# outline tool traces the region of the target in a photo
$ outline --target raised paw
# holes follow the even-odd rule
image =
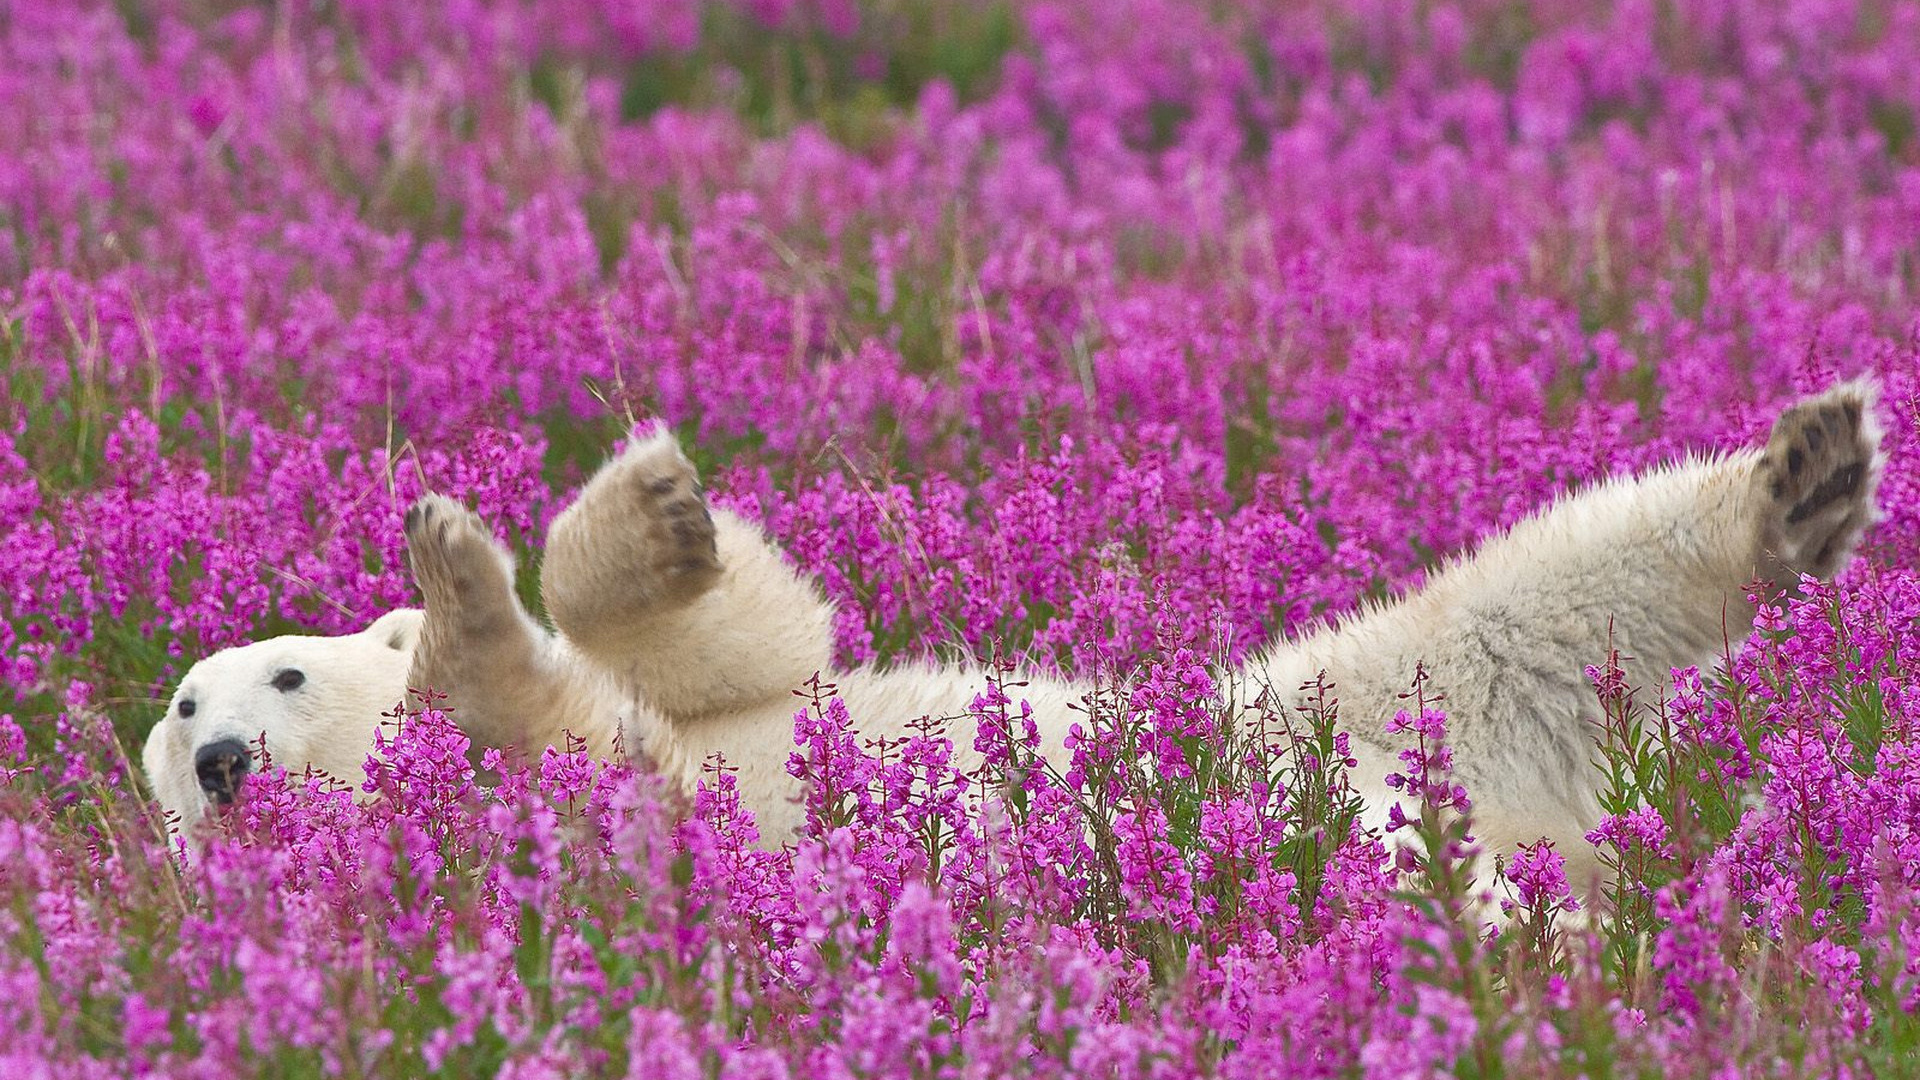
[[[1829,578],[1843,565],[1863,529],[1874,519],[1873,498],[1880,472],[1879,431],[1872,415],[1875,394],[1871,383],[1856,380],[1791,405],[1776,422],[1754,476],[1765,501],[1760,541],[1762,558],[1771,564],[1778,585],[1790,589],[1800,573]]]
[[[479,515],[453,500],[433,493],[417,500],[404,517],[409,562],[424,599],[430,620],[463,617],[483,621],[509,613],[514,600],[512,591],[513,569],[511,556],[493,536]]]
[[[715,526],[695,470],[664,425],[650,435],[630,442],[608,467],[605,475],[631,505],[634,525],[646,528],[650,570],[659,578],[663,594],[692,596],[708,589],[720,572]]]
[[[555,522],[549,539],[547,567],[543,581],[552,601],[580,603],[582,597],[557,597],[553,593],[591,588],[603,604],[635,608],[657,604],[676,606],[690,602],[714,586],[721,574],[714,523],[695,470],[670,433],[663,427],[629,441],[586,485],[578,501]]]

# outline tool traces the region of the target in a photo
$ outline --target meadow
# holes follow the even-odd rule
[[[1920,7],[1891,0],[439,0],[0,0],[0,1072],[11,1077],[1292,1077],[1869,1077],[1920,1071],[1920,30]],[[455,715],[416,700],[356,778],[265,774],[189,855],[147,800],[137,750],[182,671],[214,649],[283,632],[344,633],[412,601],[401,514],[429,488],[473,504],[534,569],[544,526],[635,422],[673,424],[724,504],[762,523],[839,604],[841,660],[974,656],[1080,672],[1102,682],[1071,770],[1028,770],[1017,676],[985,682],[970,708],[897,745],[865,745],[827,686],[796,699],[795,757],[810,827],[788,847],[766,849],[718,764],[692,799],[564,748],[479,784]],[[1756,445],[1785,401],[1859,373],[1878,377],[1888,456],[1879,521],[1840,580],[1763,611],[1753,639],[1659,686],[1625,687],[1607,656],[1593,656],[1595,751],[1611,814],[1589,838],[1619,875],[1608,896],[1576,900],[1550,848],[1495,861],[1438,811],[1456,800],[1437,744],[1408,763],[1432,859],[1398,857],[1351,825],[1341,729],[1393,719],[1339,714],[1336,687],[1254,740],[1221,724],[1209,667],[1394,591],[1565,490],[1681,455]],[[994,776],[952,770],[947,740],[980,740]],[[1497,934],[1480,920],[1482,885],[1507,912]]]

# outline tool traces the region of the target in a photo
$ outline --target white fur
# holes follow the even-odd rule
[[[1294,707],[1306,704],[1298,689],[1326,671],[1361,765],[1353,773],[1372,827],[1383,826],[1394,794],[1384,783],[1401,745],[1383,733],[1423,659],[1448,712],[1457,773],[1474,797],[1478,832],[1496,850],[1546,835],[1577,860],[1588,850],[1581,835],[1598,821],[1590,718],[1598,709],[1583,667],[1606,660],[1609,623],[1635,685],[1654,687],[1674,667],[1710,660],[1726,639],[1742,640],[1752,619],[1742,588],[1757,575],[1746,493],[1756,454],[1748,453],[1617,480],[1565,500],[1433,576],[1425,589],[1294,641],[1277,644],[1222,681],[1225,700],[1251,704],[1269,687]],[[768,838],[783,839],[804,820],[787,772],[792,714],[806,703],[791,690],[824,666],[830,611],[818,597],[798,617],[747,619],[739,611],[764,591],[792,592],[803,583],[764,539],[745,540],[745,523],[728,522],[721,531],[742,530],[727,549],[728,575],[695,608],[671,614],[675,634],[631,634],[594,643],[622,704],[599,711],[642,715],[628,740],[655,747],[656,765],[690,781],[702,760],[717,752],[738,771],[740,788]],[[824,673],[867,738],[898,737],[916,717],[957,717],[989,681],[979,668],[915,666]],[[1022,674],[1017,694],[1032,706],[1045,756],[1064,768],[1068,728],[1086,715],[1072,707],[1091,689],[1083,684]],[[954,756],[961,769],[979,764],[969,732],[959,732]],[[756,698],[733,685],[743,674],[765,675]],[[724,689],[727,706],[701,708],[702,689]],[[548,556],[547,578],[572,572]],[[658,708],[663,701],[693,703],[677,709]]]
[[[284,636],[222,650],[196,663],[178,685],[163,718],[152,727],[143,751],[143,768],[162,807],[183,826],[200,818],[208,801],[194,773],[197,750],[228,739],[266,750],[273,763],[295,772],[311,767],[357,786],[381,716],[401,705],[423,615],[418,609],[401,609],[382,616],[359,633],[334,637]],[[287,669],[301,670],[305,679],[299,688],[283,692],[273,687],[274,676]],[[192,716],[183,716],[183,703],[192,702]]]
[[[1583,668],[1604,661],[1611,640],[1633,685],[1654,689],[1676,667],[1707,662],[1751,630],[1748,582],[1838,569],[1867,520],[1879,467],[1871,387],[1854,384],[1802,402],[1780,418],[1769,446],[1613,480],[1561,500],[1433,575],[1424,589],[1271,648],[1222,678],[1224,701],[1250,703],[1268,688],[1299,706],[1299,688],[1326,672],[1361,765],[1353,773],[1371,827],[1382,826],[1397,795],[1383,784],[1401,745],[1383,732],[1423,661],[1449,718],[1457,775],[1473,795],[1476,831],[1495,851],[1545,836],[1568,855],[1577,881],[1595,868],[1583,835],[1599,818],[1591,718],[1599,712]],[[512,559],[475,515],[432,496],[408,514],[410,557],[427,604],[410,683],[449,691],[453,715],[479,743],[533,750],[576,735],[597,755],[622,749],[687,785],[712,755],[723,755],[769,841],[785,840],[804,819],[787,765],[799,687],[816,674],[834,685],[867,738],[902,736],[918,717],[958,717],[988,680],[976,667],[922,665],[830,671],[831,608],[752,523],[704,507],[692,468],[665,430],[632,441],[596,474],[549,532],[541,589],[556,632],[541,628],[514,599]],[[145,766],[163,805],[189,819],[200,807],[190,750],[219,734],[264,735],[277,761],[350,774],[367,750],[378,714],[398,700],[410,678],[394,656],[347,639],[284,638],[214,654],[191,670],[178,693],[235,705],[187,726],[170,711],[148,744]],[[1085,684],[1018,675],[1038,723],[1044,755],[1064,768],[1066,735]],[[310,706],[276,701],[267,685],[274,665],[291,662],[323,678]],[[1845,497],[1816,498],[1815,484],[1851,464],[1857,481]],[[953,732],[959,767],[978,764],[970,731]],[[1852,410],[1847,440],[1831,437],[1843,407]],[[1803,432],[1825,417],[1828,437],[1808,443]]]

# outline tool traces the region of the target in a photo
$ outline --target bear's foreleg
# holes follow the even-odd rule
[[[602,757],[612,753],[617,725],[595,714],[604,708],[604,697],[558,655],[558,645],[523,608],[513,590],[514,559],[472,511],[445,497],[427,494],[410,509],[405,520],[410,565],[425,602],[425,614],[409,676],[409,687],[446,694],[441,706],[480,748],[518,747],[535,755],[547,745],[564,746],[570,733],[585,741],[588,750]]]

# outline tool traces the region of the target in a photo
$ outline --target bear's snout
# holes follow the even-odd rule
[[[195,756],[195,769],[201,788],[218,803],[225,805],[233,803],[241,783],[251,768],[252,761],[250,752],[245,744],[235,739],[225,739],[200,747]]]

